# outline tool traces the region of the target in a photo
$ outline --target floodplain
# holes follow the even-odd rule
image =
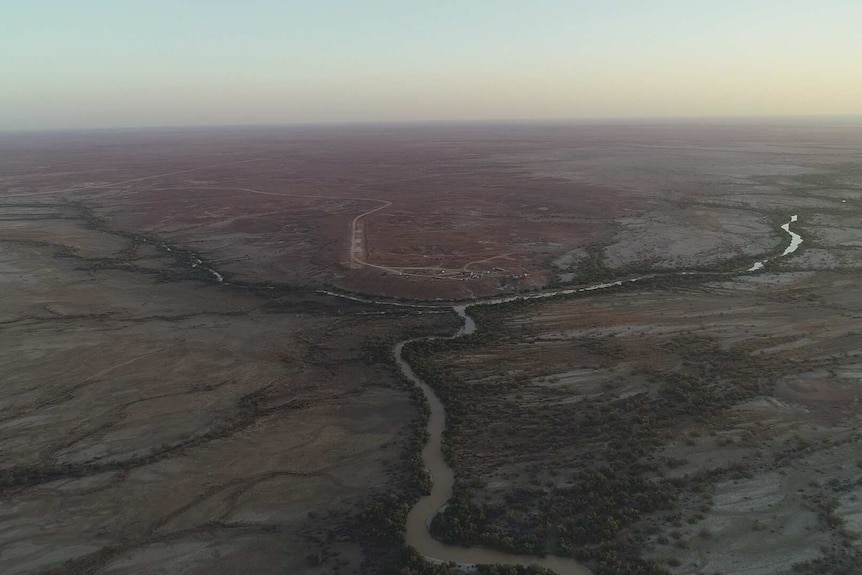
[[[453,546],[479,545],[512,554],[574,558],[594,573],[852,573],[862,562],[862,435],[859,431],[862,354],[862,128],[820,123],[654,123],[636,124],[488,124],[194,129],[0,134],[0,427],[0,569],[5,573],[427,573],[457,572],[463,568],[428,562],[403,542],[408,510],[430,486],[420,455],[429,407],[390,355],[394,344],[408,339],[403,356],[440,399],[447,416],[442,450],[455,475],[454,497],[429,523],[433,537]],[[488,304],[497,300],[638,279],[642,281],[553,297]],[[462,326],[455,304],[467,305],[477,333],[446,340]],[[790,230],[803,241],[789,254]]]

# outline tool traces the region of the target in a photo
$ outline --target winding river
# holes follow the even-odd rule
[[[784,257],[793,253],[799,248],[803,241],[802,237],[798,234],[790,230],[790,224],[798,221],[798,215],[792,215],[790,221],[782,225],[781,229],[788,233],[791,237],[791,241],[787,247],[779,257]],[[765,259],[754,263],[747,271],[752,272],[762,269],[766,263],[770,261],[770,259]]]
[[[402,355],[403,346],[413,340],[406,340],[395,345],[394,352],[396,360],[403,374],[421,389],[428,401],[430,412],[427,429],[430,438],[422,450],[422,457],[433,481],[430,494],[421,498],[411,509],[407,517],[405,540],[430,561],[439,563],[453,562],[468,570],[479,564],[539,565],[562,575],[586,575],[592,572],[574,559],[553,556],[541,557],[518,555],[483,547],[462,547],[445,544],[433,538],[429,530],[431,519],[451,499],[454,483],[454,473],[445,461],[442,450],[442,436],[445,429],[445,410],[439,399],[428,384],[416,375]],[[451,339],[474,333],[477,326],[466,310],[466,306],[457,306],[453,309],[464,319],[464,325]]]
[[[504,304],[509,302],[541,299],[607,289],[654,278],[661,275],[657,273],[583,287],[535,293],[474,300],[469,303],[456,305],[386,301],[323,290],[318,293],[371,304],[430,309],[452,309],[463,321],[463,325],[455,334],[446,338],[431,336],[406,340],[396,344],[392,351],[402,373],[424,393],[430,408],[427,430],[429,438],[422,451],[423,462],[432,476],[432,493],[421,498],[411,509],[407,518],[405,542],[417,549],[427,560],[438,563],[452,562],[467,570],[481,564],[538,565],[562,575],[586,575],[592,572],[575,559],[552,556],[541,557],[518,555],[483,547],[463,547],[445,544],[431,537],[429,529],[432,518],[446,505],[452,494],[455,474],[445,461],[442,450],[442,438],[446,422],[445,408],[430,386],[417,375],[403,356],[403,347],[414,341],[437,339],[453,339],[476,333],[477,325],[468,312],[469,307]],[[803,241],[802,237],[791,230],[789,225],[799,220],[796,214],[780,228],[790,235],[790,243],[779,257],[784,257],[795,252]],[[192,268],[202,267],[220,283],[227,285],[222,274],[206,265],[196,254],[192,254]],[[723,272],[698,272],[680,271],[665,275],[679,276],[694,275],[729,275]],[[749,269],[737,273],[756,272],[775,257],[756,262]],[[173,250],[165,243],[162,247],[169,252]]]
[[[445,460],[442,450],[442,436],[445,429],[446,416],[444,407],[430,386],[416,374],[403,356],[403,347],[413,341],[439,339],[437,335],[398,342],[392,350],[402,374],[420,388],[428,401],[430,412],[427,429],[429,438],[422,451],[422,458],[432,478],[432,488],[430,494],[421,498],[411,509],[407,518],[405,542],[417,549],[427,559],[435,563],[453,562],[468,570],[480,564],[538,565],[562,575],[583,575],[592,573],[587,567],[574,559],[554,556],[541,557],[518,555],[483,547],[463,547],[445,544],[433,538],[429,530],[431,520],[446,504],[452,495],[454,483],[454,473]],[[454,339],[477,332],[477,325],[467,311],[469,307],[539,299],[607,289],[656,277],[658,273],[633,278],[583,287],[531,294],[510,296],[476,301],[465,305],[456,305],[452,309],[463,321],[462,327],[453,335],[445,339]],[[799,220],[796,214],[780,228],[791,236],[790,244],[779,257],[784,257],[795,252],[803,241],[801,236],[790,230],[790,224]],[[769,260],[761,260],[745,271],[750,272],[761,270]],[[352,299],[369,303],[386,303],[363,298],[348,296]],[[402,303],[397,305],[416,307],[437,307],[428,305]],[[682,271],[673,275],[692,275],[693,272]],[[331,295],[342,295],[332,292],[325,292]]]
[[[434,515],[444,507],[452,495],[454,484],[454,472],[445,461],[442,449],[442,436],[445,429],[445,408],[430,386],[416,374],[403,356],[403,347],[413,341],[437,339],[454,339],[475,333],[478,327],[467,311],[469,307],[547,298],[606,289],[655,277],[654,274],[583,287],[531,294],[503,297],[476,301],[470,304],[456,305],[452,309],[463,321],[463,325],[454,335],[447,338],[432,336],[407,340],[397,343],[392,350],[402,374],[419,387],[427,399],[430,410],[427,428],[429,439],[422,451],[423,461],[432,478],[432,488],[430,494],[421,498],[411,509],[407,517],[405,541],[429,560],[436,563],[452,562],[468,570],[480,564],[538,565],[562,575],[586,575],[592,573],[587,567],[574,559],[554,556],[545,557],[518,555],[484,547],[463,547],[446,544],[432,538],[429,528]],[[374,301],[352,297],[360,301]]]

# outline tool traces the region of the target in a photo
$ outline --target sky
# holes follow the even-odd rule
[[[0,0],[0,130],[339,122],[819,115],[862,115],[862,0],[167,0]]]

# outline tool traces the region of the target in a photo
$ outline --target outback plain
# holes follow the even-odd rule
[[[12,573],[456,573],[465,567],[425,562],[402,539],[407,511],[429,486],[420,455],[428,406],[392,360],[391,346],[408,338],[405,357],[446,406],[444,453],[456,476],[453,498],[429,525],[436,538],[456,546],[479,545],[516,554],[575,557],[595,573],[856,573],[862,563],[862,405],[862,127],[820,123],[655,123],[637,124],[469,124],[191,129],[0,134],[0,513],[0,572]],[[467,304],[479,330],[458,339],[420,339],[458,331],[455,303]],[[496,299],[598,284],[608,288],[494,305]],[[789,254],[790,229],[803,241]]]

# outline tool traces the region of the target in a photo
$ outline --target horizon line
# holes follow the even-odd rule
[[[390,126],[467,125],[545,124],[579,124],[590,125],[613,124],[688,123],[733,122],[761,122],[829,120],[862,120],[862,113],[844,114],[707,115],[673,116],[607,116],[583,117],[460,119],[371,120],[334,120],[261,123],[256,122],[178,124],[77,127],[39,128],[0,128],[0,134],[7,135],[14,134],[89,132],[178,130],[220,128],[314,128]]]

